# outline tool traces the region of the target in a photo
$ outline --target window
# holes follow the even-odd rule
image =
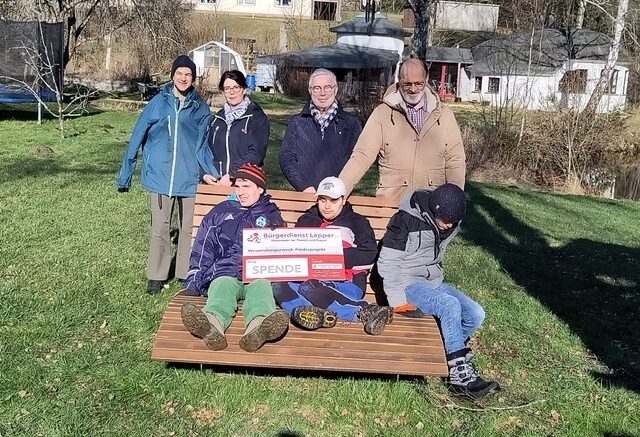
[[[578,93],[585,93],[587,84],[588,73],[586,69],[580,69],[578,70],[571,70],[566,72],[561,79],[559,83],[559,91],[563,93],[575,94]]]
[[[482,86],[482,81],[483,77],[475,77],[474,86],[473,92],[481,92]]]
[[[215,4],[216,2],[216,0],[200,0],[200,3],[207,4]]]
[[[238,5],[255,5],[256,1],[257,0],[238,0]]]
[[[618,75],[619,71],[617,70],[612,70],[609,85],[607,92],[609,94],[616,94],[617,92]]]
[[[500,78],[490,77],[488,83],[488,87],[487,92],[490,93],[498,93],[500,88]]]
[[[625,95],[627,94],[628,78],[628,70],[625,70],[624,72],[623,81],[622,94]]]
[[[290,6],[291,2],[291,0],[275,0],[275,3],[276,7],[286,7]]]

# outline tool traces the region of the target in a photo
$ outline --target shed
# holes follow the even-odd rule
[[[196,76],[201,78],[204,83],[207,83],[216,87],[221,75],[225,72],[231,70],[238,70],[246,75],[245,67],[241,56],[235,51],[221,42],[215,41],[211,41],[190,51],[189,55],[196,65]]]
[[[257,85],[263,89],[275,86],[277,81],[289,93],[306,96],[307,80],[311,71],[317,68],[328,68],[336,74],[343,97],[354,98],[360,84],[369,83],[373,89],[382,88],[393,82],[397,66],[400,62],[404,47],[404,38],[411,34],[400,26],[390,22],[380,14],[376,14],[373,23],[367,23],[363,14],[347,22],[341,23],[329,29],[336,34],[336,44],[258,57],[257,62],[256,77]]]

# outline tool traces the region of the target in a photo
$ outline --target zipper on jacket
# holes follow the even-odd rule
[[[226,174],[229,174],[230,166],[230,159],[229,140],[229,136],[232,125],[227,125],[226,137],[225,141],[226,145],[226,154],[227,158],[226,169]]]
[[[176,102],[178,103],[178,109],[174,104],[174,109],[176,117],[175,118],[174,130],[173,153],[172,165],[170,181],[169,188],[169,197],[173,197],[173,187],[175,174],[176,158],[177,156],[178,126],[179,113],[182,108],[179,99],[176,98]]]
[[[170,137],[171,135],[171,124],[170,115],[167,115],[167,124],[169,135]]]

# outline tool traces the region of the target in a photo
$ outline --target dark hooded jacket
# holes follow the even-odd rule
[[[221,177],[228,173],[233,179],[238,168],[245,163],[251,163],[262,167],[266,154],[270,131],[270,122],[261,108],[255,103],[251,101],[245,113],[229,125],[227,125],[224,112],[224,108],[216,113],[209,128],[208,137],[208,144],[213,154],[214,164]]]
[[[203,219],[197,233],[192,249],[189,266],[189,270],[183,284],[188,294],[195,295],[207,295],[208,288],[211,282],[218,277],[227,276],[242,279],[242,231],[246,228],[256,228],[278,226],[283,223],[280,212],[276,204],[271,202],[269,195],[263,194],[255,204],[247,208],[241,206],[234,196],[214,207]]]
[[[387,225],[387,229],[382,241],[382,246],[377,264],[378,271],[383,280],[384,291],[387,296],[390,306],[395,307],[407,303],[406,299],[405,290],[408,285],[418,282],[426,283],[431,288],[437,287],[443,282],[444,276],[442,265],[445,250],[448,244],[459,231],[459,222],[445,232],[439,231],[435,223],[434,215],[428,208],[423,212],[417,204],[411,202],[412,192],[401,198],[398,212],[394,214]]]
[[[366,287],[366,275],[374,263],[377,255],[377,246],[374,232],[368,220],[363,216],[353,211],[351,204],[347,202],[338,216],[331,222],[324,220],[316,204],[299,217],[296,223],[296,227],[340,227],[343,231],[343,247],[347,279],[355,283],[364,291]]]

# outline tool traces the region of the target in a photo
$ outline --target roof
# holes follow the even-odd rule
[[[294,67],[333,68],[349,69],[366,68],[382,68],[394,65],[400,60],[399,54],[395,51],[369,48],[341,43],[337,43],[332,45],[317,47],[273,55],[261,56],[257,57],[257,62],[275,63],[280,61],[285,62]]]
[[[425,61],[430,62],[453,63],[471,64],[474,63],[471,49],[464,48],[431,46],[427,48]]]
[[[371,32],[369,32],[369,23],[365,21],[365,17],[364,14],[358,16],[354,19],[350,21],[344,22],[330,28],[330,31],[337,33],[346,33],[385,36],[391,36],[401,38],[412,35],[411,33],[400,26],[391,22],[385,17],[378,13],[376,13]]]
[[[529,72],[536,75],[550,75],[554,73],[568,60],[605,61],[609,52],[610,37],[601,33],[585,29],[570,30],[546,28],[533,33],[527,32],[515,33],[509,36],[491,39],[474,47],[472,51],[475,62],[468,70],[476,76],[491,75],[523,75]],[[528,65],[531,56],[531,66]]]

